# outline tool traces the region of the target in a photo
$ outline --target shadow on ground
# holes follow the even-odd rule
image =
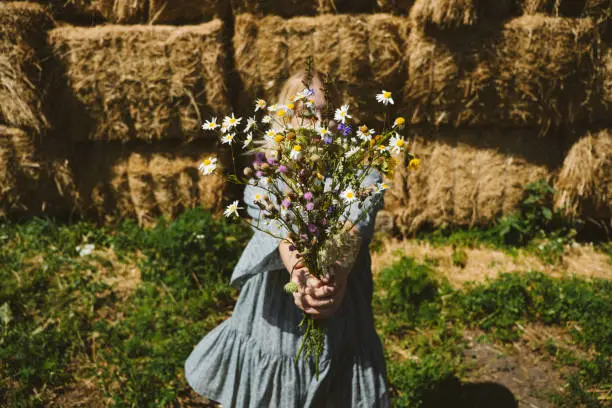
[[[518,403],[513,394],[509,389],[500,384],[492,382],[466,383],[461,383],[458,378],[454,377],[440,383],[436,388],[424,396],[421,408],[445,408],[449,407],[458,408],[518,408]]]

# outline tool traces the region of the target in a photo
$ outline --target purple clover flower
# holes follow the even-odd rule
[[[290,245],[289,247],[289,251],[293,252],[294,251],[297,249],[294,245]]]
[[[343,123],[339,123],[338,126],[338,130],[340,130],[342,132],[343,136],[347,136],[351,133],[351,129],[352,130],[350,126]]]
[[[277,164],[277,163],[276,159],[272,158],[268,158],[267,161],[268,164],[273,166]]]
[[[327,212],[328,215],[330,215],[335,211],[336,207],[337,206],[334,205],[330,206],[330,207]]]
[[[328,145],[332,143],[333,143],[333,139],[331,135],[325,135],[323,139],[324,143],[328,144]]]
[[[315,234],[318,230],[318,229],[315,225],[311,223],[311,224],[308,225],[308,229],[310,233]]]
[[[303,194],[305,195],[303,196],[305,200],[310,201],[313,199],[313,194],[311,192],[307,192]]]
[[[283,199],[282,203],[283,207],[288,208],[291,206],[291,200],[287,198]]]
[[[327,219],[325,218],[324,217],[321,221],[321,225],[326,226],[327,224]]]
[[[306,210],[308,211],[313,211],[315,206],[313,202],[308,202],[306,205]]]
[[[256,155],[256,160],[261,162],[266,159],[265,154],[264,152],[257,152]]]
[[[260,178],[264,176],[264,173],[263,172],[259,170],[260,171],[258,171],[255,173],[258,178]]]
[[[306,239],[307,241],[308,237],[306,234],[302,234],[301,233],[300,238],[305,241]]]
[[[284,174],[288,172],[288,168],[284,165],[280,165],[278,169],[278,172]]]

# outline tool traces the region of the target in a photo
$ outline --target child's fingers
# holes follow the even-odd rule
[[[334,295],[335,291],[336,291],[336,287],[331,285],[323,285],[321,286],[312,288],[312,287],[306,289],[305,293],[315,298],[326,298],[331,296]]]

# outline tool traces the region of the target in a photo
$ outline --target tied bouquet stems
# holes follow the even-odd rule
[[[290,251],[298,251],[304,264],[312,275],[320,278],[327,274],[334,276],[332,265],[340,259],[349,257],[345,244],[352,242],[350,225],[355,225],[368,215],[368,210],[378,202],[389,185],[383,182],[368,185],[364,182],[369,174],[376,171],[389,176],[397,164],[396,155],[404,154],[411,169],[419,168],[419,159],[405,150],[406,142],[400,133],[406,121],[400,116],[379,132],[364,125],[357,126],[352,123],[348,105],[333,107],[327,94],[331,83],[325,78],[322,89],[316,91],[325,93],[325,106],[322,113],[315,108],[315,90],[311,87],[312,77],[309,63],[305,76],[304,89],[282,104],[270,104],[261,98],[256,101],[253,115],[244,122],[232,113],[219,124],[216,117],[206,121],[202,126],[203,130],[218,132],[221,143],[230,146],[233,159],[235,145],[253,153],[253,160],[241,173],[228,176],[229,181],[258,188],[248,206],[258,213],[251,221],[241,217],[242,208],[238,200],[226,206],[225,217],[242,219],[253,228],[277,238],[290,241]],[[295,359],[296,363],[301,355],[315,357],[317,379],[319,372],[319,360],[324,348],[325,328],[305,312],[299,326],[305,330],[302,343]],[[203,175],[213,174],[217,167],[217,159],[209,156],[199,165]],[[383,91],[375,97],[378,102],[386,106],[394,103],[391,92]],[[284,286],[289,293],[299,290],[293,281]]]

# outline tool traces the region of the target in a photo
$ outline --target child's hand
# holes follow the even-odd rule
[[[329,317],[334,314],[340,305],[344,295],[346,285],[339,286],[334,283],[327,284],[322,280],[310,274],[307,268],[301,268],[292,274],[292,281],[298,285],[298,291],[293,293],[295,305],[316,319]]]

